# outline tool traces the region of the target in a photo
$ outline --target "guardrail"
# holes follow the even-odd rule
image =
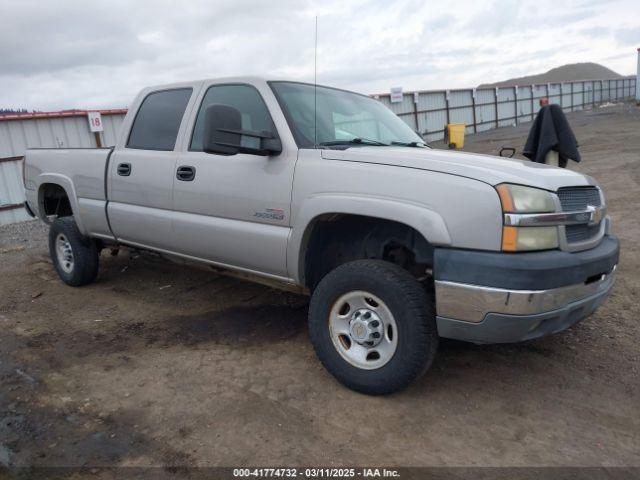
[[[490,129],[532,121],[539,110],[539,100],[545,97],[549,98],[549,103],[559,104],[567,112],[591,108],[603,103],[631,98],[635,95],[636,77],[625,77],[617,79],[600,79],[558,83],[536,84],[525,86],[404,92],[400,102],[391,102],[390,94],[373,95],[386,105],[427,141],[435,141],[444,138],[445,126],[450,123],[465,123],[467,133],[475,133]]]

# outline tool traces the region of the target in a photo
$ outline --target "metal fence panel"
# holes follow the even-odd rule
[[[572,109],[576,110],[583,109],[585,104],[584,93],[584,82],[574,82],[570,84],[573,86],[571,104]]]
[[[507,87],[497,89],[498,115],[498,127],[505,126],[514,125],[516,120],[515,101],[515,87]]]
[[[594,104],[602,102],[602,81],[594,81],[593,84],[593,102]]]
[[[548,91],[547,96],[549,100],[549,103],[556,104],[561,104],[561,83],[552,83],[548,85]]]
[[[593,87],[594,81],[589,81],[591,82],[584,82],[584,106],[586,107],[589,105],[593,105]]]
[[[23,208],[15,208],[14,205],[21,205],[24,201],[22,178],[22,167],[21,162],[14,160],[8,161],[0,162],[0,225],[2,225],[26,220],[30,218]]]
[[[19,203],[23,197],[22,186],[22,178],[21,163],[17,160],[0,162],[0,205],[7,205]]]
[[[388,106],[413,129],[418,131],[427,142],[444,139],[446,123],[465,123],[467,133],[481,132],[493,128],[532,121],[540,109],[539,100],[546,96],[550,103],[559,104],[567,112],[590,108],[600,103],[626,99],[635,96],[636,77],[627,77],[622,79],[598,79],[562,83],[538,84],[529,86],[492,88],[405,92],[402,102],[392,104],[388,94],[375,96],[383,103]]]
[[[609,80],[605,80],[603,83],[604,93],[604,100],[609,101],[613,100],[612,90],[612,86],[614,82]]]
[[[572,104],[572,91],[573,83],[564,83],[560,85],[560,91],[561,95],[559,104],[560,104],[565,112],[571,111]]]
[[[473,90],[453,90],[449,92],[449,108],[450,110],[449,123],[462,123],[466,125],[466,133],[473,133],[474,116],[473,107]]]
[[[24,203],[21,160],[13,159],[23,157],[27,148],[75,148],[82,147],[89,148],[97,146],[95,135],[90,132],[86,115],[69,115],[40,118],[27,117],[8,120],[0,118],[0,225],[26,220],[30,218],[22,207],[16,208]],[[102,139],[103,146],[115,146],[124,117],[123,113],[114,114],[102,115],[103,126]]]
[[[517,108],[516,106],[517,114],[517,122],[522,123],[531,120],[532,116],[532,86],[523,86],[521,87],[517,87]]]
[[[19,209],[0,210],[0,225],[6,225],[14,223],[26,221],[32,218],[27,214],[23,207]]]
[[[484,131],[493,128],[495,128],[497,119],[496,115],[495,100],[495,89],[478,89],[476,92],[476,132]]]
[[[438,91],[436,92],[420,92],[418,98],[416,105],[417,110],[419,113],[418,131],[426,137],[432,139],[444,135],[444,128],[447,122],[446,111],[446,91]]]
[[[0,117],[0,158],[19,156],[23,156],[27,148],[87,148],[96,147],[95,137],[89,130],[87,121],[85,116],[70,116],[59,118],[30,118],[4,121]],[[102,135],[104,146],[110,146],[115,145],[124,118],[123,114],[102,116],[104,131]]]

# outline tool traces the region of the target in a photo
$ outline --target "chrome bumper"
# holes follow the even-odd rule
[[[521,315],[535,315],[560,309],[568,305],[599,294],[606,295],[611,289],[615,281],[615,266],[613,271],[593,281],[586,283],[545,290],[512,290],[459,283],[447,281],[435,281],[437,316],[443,318],[466,322],[479,323],[483,321],[488,314]]]

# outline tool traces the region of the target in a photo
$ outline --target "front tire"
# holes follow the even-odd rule
[[[370,395],[388,394],[404,389],[430,367],[437,351],[438,341],[433,297],[417,280],[399,266],[381,260],[359,260],[344,264],[326,275],[313,293],[309,309],[309,329],[311,341],[318,357],[327,370],[339,381],[353,390]]]
[[[99,267],[99,251],[95,241],[82,235],[78,229],[73,217],[63,217],[55,220],[51,225],[49,233],[49,249],[51,258],[58,275],[66,284],[76,287],[85,285],[94,281],[97,275]]]

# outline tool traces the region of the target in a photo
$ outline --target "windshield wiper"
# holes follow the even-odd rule
[[[332,146],[360,144],[362,145],[377,146],[389,146],[389,144],[381,142],[375,140],[371,140],[362,138],[352,138],[354,139],[343,140],[339,140],[322,142],[317,145],[322,146]]]
[[[414,141],[410,142],[405,142],[393,141],[392,140],[391,145],[403,146],[410,147],[414,147],[419,148],[424,147],[428,144]]]

